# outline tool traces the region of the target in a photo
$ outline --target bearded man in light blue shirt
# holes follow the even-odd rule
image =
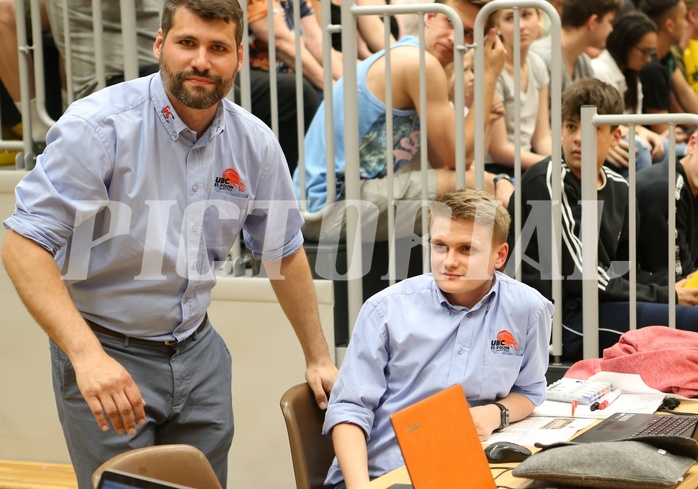
[[[494,431],[528,416],[545,398],[548,352],[553,310],[552,304],[535,290],[496,271],[504,265],[508,253],[507,236],[510,220],[506,210],[492,195],[482,190],[466,189],[438,196],[429,208],[432,273],[405,280],[373,296],[362,307],[330,399],[323,431],[332,437],[337,458],[329,471],[325,484],[352,489],[403,465],[404,461],[390,422],[393,413],[459,382],[465,391],[479,436],[484,441]]]
[[[160,73],[105,89],[73,104],[48,134],[46,150],[16,189],[16,212],[3,223],[8,229],[2,256],[6,268],[26,306],[50,337],[56,399],[60,418],[81,489],[91,488],[91,473],[106,460],[129,449],[156,444],[183,443],[195,445],[208,456],[224,488],[227,480],[227,457],[233,434],[230,356],[224,343],[206,319],[217,264],[224,260],[241,230],[253,255],[264,260],[276,294],[303,347],[307,366],[306,376],[322,408],[336,376],[320,324],[317,303],[300,230],[302,223],[284,156],[272,132],[263,123],[225,98],[242,63],[243,12],[236,0],[167,0],[153,50],[161,68]]]

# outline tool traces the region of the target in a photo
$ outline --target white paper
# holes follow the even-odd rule
[[[594,422],[590,419],[579,419],[557,418],[529,416],[523,420],[511,424],[506,428],[501,431],[492,434],[483,444],[487,445],[499,441],[507,441],[519,444],[525,446],[533,446],[536,442],[548,444],[570,440],[579,431]]]
[[[578,404],[574,414],[574,418],[605,418],[615,413],[622,412],[644,413],[653,414],[660,406],[666,394],[647,386],[639,374],[631,374],[611,372],[600,372],[587,379],[591,381],[612,382],[614,389],[620,389],[622,393],[619,397],[602,410],[591,411],[590,406]],[[533,416],[552,416],[556,417],[567,416],[572,417],[572,406],[570,402],[547,401],[535,408],[533,412]]]

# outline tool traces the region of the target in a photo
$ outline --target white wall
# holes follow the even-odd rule
[[[301,349],[289,324],[274,297],[267,279],[223,277],[213,290],[213,301],[209,313],[213,324],[225,340],[233,356],[233,399],[235,414],[235,435],[230,455],[229,488],[284,489],[295,487],[285,427],[279,406],[279,398],[288,387],[304,381],[304,363]],[[0,379],[0,459],[70,463],[54,404],[47,337],[26,311],[2,267],[0,271]],[[328,344],[334,345],[333,316],[333,290],[331,281],[315,281],[321,317]],[[0,221],[10,215],[14,207],[14,188],[24,172],[0,169]],[[4,239],[5,231],[3,227],[0,231],[0,245]]]

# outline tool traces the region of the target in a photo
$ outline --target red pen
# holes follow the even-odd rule
[[[601,402],[599,402],[598,409],[602,410],[606,408],[611,403],[617,399],[621,394],[620,389],[616,389],[603,396]]]
[[[571,410],[571,414],[573,418],[575,416],[575,412],[578,402],[579,401],[573,400],[572,403]]]

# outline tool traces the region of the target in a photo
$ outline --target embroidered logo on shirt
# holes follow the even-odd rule
[[[236,170],[231,168],[227,168],[229,169],[224,170],[221,177],[216,177],[214,184],[214,188],[215,187],[222,190],[232,190],[236,187],[239,192],[244,192],[246,187]]]
[[[518,343],[513,335],[510,331],[506,330],[500,330],[497,335],[496,340],[491,340],[491,351],[502,351],[509,352],[513,348],[514,350],[518,350]]]
[[[170,106],[166,105],[167,106],[162,107],[161,111],[166,120],[174,120],[175,117]]]

